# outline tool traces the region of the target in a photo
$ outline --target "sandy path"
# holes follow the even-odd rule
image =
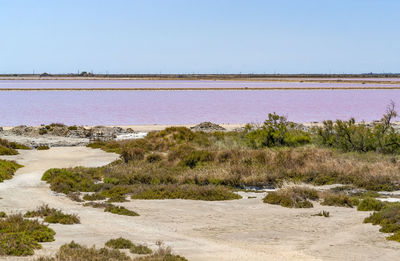
[[[53,167],[90,166],[101,166],[116,159],[117,155],[80,147],[54,148],[48,151],[21,151],[21,155],[2,157],[16,160],[25,166],[18,170],[14,178],[0,184],[0,209],[9,213],[30,210],[44,203],[69,213],[77,213],[81,218],[81,225],[50,225],[56,232],[56,241],[43,244],[43,250],[37,251],[37,255],[53,254],[59,246],[72,240],[84,244],[102,246],[108,239],[123,236],[137,243],[145,243],[154,248],[154,241],[161,240],[176,252],[192,260],[392,260],[397,260],[400,247],[400,243],[385,241],[385,235],[378,232],[378,227],[361,223],[368,213],[358,212],[354,209],[316,206],[312,209],[289,209],[261,203],[262,194],[251,194],[257,198],[239,200],[220,202],[212,202],[181,200],[137,200],[121,204],[137,212],[142,216],[136,217],[121,216],[105,213],[99,209],[88,208],[63,196],[52,193],[46,184],[40,181],[43,171]],[[323,209],[330,212],[331,218],[310,216]]]

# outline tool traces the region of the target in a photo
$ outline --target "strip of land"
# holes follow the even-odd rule
[[[356,90],[399,90],[400,86],[370,86],[372,87],[358,86],[345,87],[343,86],[332,86],[328,87],[226,87],[222,88],[216,87],[211,88],[207,87],[181,88],[107,88],[109,87],[103,88],[0,88],[0,91],[274,91],[278,90],[282,91],[295,90]]]

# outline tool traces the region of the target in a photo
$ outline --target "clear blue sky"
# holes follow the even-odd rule
[[[400,0],[194,0],[34,0],[0,0],[0,73],[31,73],[33,69],[37,72],[66,73],[86,70],[98,73],[196,73],[326,73],[400,72]]]

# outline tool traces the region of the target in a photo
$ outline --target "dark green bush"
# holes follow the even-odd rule
[[[37,149],[38,150],[49,150],[50,149],[48,145],[40,145],[42,146],[38,146]]]
[[[108,240],[105,244],[105,246],[115,249],[129,249],[135,245],[130,241],[130,240],[119,237],[120,238]]]
[[[152,254],[154,252],[151,249],[144,245],[133,245],[130,249],[130,253],[144,255],[148,254]]]
[[[20,165],[13,161],[1,160],[0,158],[0,182],[3,182],[4,180],[11,179],[14,174],[16,171],[18,169],[24,166]]]
[[[325,193],[323,196],[323,200],[321,203],[321,205],[331,206],[348,207],[352,208],[353,206],[358,204],[358,202],[350,197],[342,193]]]
[[[39,261],[86,261],[90,260],[97,261],[131,261],[132,259],[122,252],[118,250],[114,249],[103,248],[97,249],[94,246],[90,248],[80,245],[72,241],[71,243],[61,246],[54,257],[42,257],[36,260]]]
[[[34,211],[29,211],[23,216],[28,218],[35,217],[39,217],[44,218],[44,221],[50,223],[71,224],[77,224],[81,223],[79,217],[75,214],[64,214],[62,211],[52,208],[45,204],[40,206]]]
[[[130,197],[133,199],[180,199],[203,200],[213,201],[218,200],[225,200],[240,199],[241,197],[222,186],[206,185],[208,186],[186,185],[177,185],[171,184],[169,185],[162,185],[144,186],[132,192],[134,194]]]
[[[304,187],[290,187],[278,190],[274,192],[269,192],[262,201],[265,203],[280,205],[284,207],[293,208],[312,208],[313,204],[308,200],[316,200],[319,198],[318,193],[315,189]]]
[[[35,220],[31,220],[25,219],[20,215],[11,215],[4,219],[0,219],[0,255],[24,256],[33,254],[35,249],[41,248],[40,242],[49,242],[54,241],[55,232],[51,229]]]
[[[360,211],[378,211],[382,209],[384,205],[385,204],[381,201],[374,198],[368,197],[364,199],[358,204],[357,210]]]
[[[130,216],[140,216],[136,212],[129,210],[122,206],[117,206],[110,204],[109,204],[105,207],[104,212],[109,212],[113,214],[123,215]]]
[[[297,146],[306,144],[311,142],[311,138],[309,133],[300,130],[295,128],[295,124],[287,121],[286,117],[278,115],[274,113],[273,114],[269,113],[267,119],[262,126],[258,127],[254,127],[249,125],[246,128],[246,136],[247,142],[251,147],[256,148],[268,147],[291,146]]]
[[[199,165],[203,164],[206,162],[214,161],[213,160],[213,154],[207,151],[192,151],[191,153],[184,158],[183,157],[182,164],[185,166],[192,168],[194,168]]]

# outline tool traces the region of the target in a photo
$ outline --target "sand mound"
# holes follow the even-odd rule
[[[210,132],[221,131],[225,131],[226,129],[221,126],[220,125],[209,122],[203,122],[190,128],[191,130],[196,131]]]

